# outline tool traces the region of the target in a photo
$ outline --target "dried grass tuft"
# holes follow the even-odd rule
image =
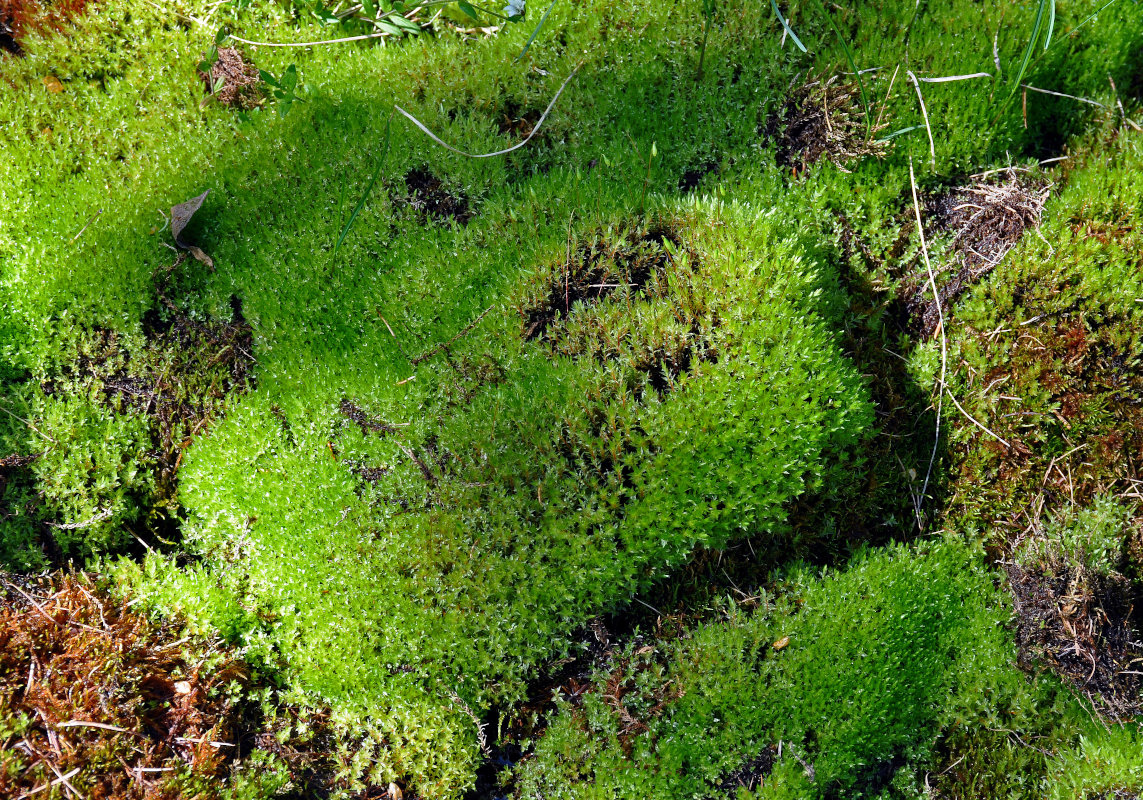
[[[827,79],[809,81],[791,92],[781,110],[767,120],[762,133],[777,145],[777,161],[779,165],[801,171],[823,159],[828,160],[844,170],[846,163],[868,156],[882,157],[889,150],[889,142],[875,140],[872,135],[884,129],[885,125],[878,125],[867,136],[865,120],[858,83],[851,81],[842,81],[836,75]]]
[[[951,235],[937,279],[937,298],[933,297],[926,276],[920,275],[914,282],[906,284],[906,303],[923,336],[932,336],[937,330],[940,317],[961,294],[992,271],[1017,244],[1026,231],[1039,229],[1042,218],[1042,211],[1052,187],[1041,175],[1013,168],[976,175],[971,183],[953,188],[930,199],[927,204],[928,236]]]

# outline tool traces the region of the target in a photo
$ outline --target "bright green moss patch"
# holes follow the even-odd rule
[[[141,1],[96,8],[61,38],[26,41],[27,59],[4,61],[0,97],[0,436],[4,449],[0,557],[26,569],[46,559],[122,553],[137,544],[166,551],[117,570],[154,607],[224,633],[304,696],[333,704],[346,782],[399,781],[424,796],[456,797],[471,784],[481,756],[479,721],[494,707],[510,717],[542,664],[569,651],[577,627],[684,573],[696,555],[748,542],[756,573],[791,557],[847,553],[861,537],[882,541],[908,531],[908,504],[892,487],[924,464],[906,412],[886,421],[891,402],[923,414],[922,374],[866,377],[872,352],[898,347],[876,294],[910,241],[899,225],[910,155],[920,168],[931,151],[907,69],[924,78],[993,71],[994,36],[1004,75],[922,85],[933,137],[929,184],[1008,157],[1051,154],[1090,118],[1083,103],[1039,95],[1006,106],[1031,10],[970,3],[934,10],[889,0],[843,9],[794,17],[811,57],[787,47],[766,4],[721,8],[697,72],[700,5],[557,3],[543,34],[519,62],[524,26],[474,41],[447,26],[398,46],[283,51],[247,46],[243,56],[279,77],[295,64],[298,98],[285,116],[207,103],[196,67],[215,32],[192,21],[205,14],[252,39],[312,41],[330,30],[296,22],[276,6],[165,11]],[[906,554],[860,561],[888,582],[874,598],[901,607],[899,619],[883,619],[840,577],[815,590],[820,644],[776,653],[792,665],[773,686],[813,688],[778,731],[767,717],[749,729],[815,756],[818,786],[848,792],[890,766],[895,776],[934,759],[934,735],[962,666],[961,641],[1000,634],[953,604],[981,607],[984,577],[973,559],[950,546],[916,561],[940,577],[929,585]],[[1054,90],[1108,99],[1107,69],[1126,87],[1143,32],[1138,14],[1124,1],[1037,62],[1025,78]],[[852,174],[811,155],[833,122],[791,132],[789,88],[848,64],[840,33],[864,72],[860,89],[832,112],[850,140],[874,114],[902,133],[889,144],[851,141],[832,155]],[[900,656],[910,678],[853,700],[853,717],[887,723],[883,740],[830,716],[826,697],[863,688],[871,675],[856,667],[832,685],[805,658],[847,659],[864,629],[885,664]],[[522,139],[572,69],[578,71],[539,135],[508,158],[468,160],[436,146],[390,109],[398,103],[446,140],[474,153],[498,150]],[[175,258],[163,216],[210,189],[186,234],[216,265]],[[705,786],[740,765],[728,756],[695,767]],[[1116,358],[1138,346],[1117,323],[1106,343]],[[1059,8],[1061,31],[1096,9],[1087,4]],[[851,629],[830,622],[827,603],[845,604]],[[380,178],[335,247],[380,160]],[[908,440],[899,449],[868,444],[882,433]],[[1131,270],[1126,248],[1107,272]],[[645,697],[647,714],[672,693]],[[756,759],[740,741],[724,752]]]
[[[859,557],[845,572],[820,576],[800,571],[782,582],[779,598],[762,597],[757,611],[730,610],[727,620],[701,628],[673,645],[631,648],[612,654],[590,692],[561,703],[560,715],[518,775],[523,797],[807,797],[912,796],[937,762],[942,732],[961,726],[987,726],[1027,690],[1011,666],[1012,654],[1001,627],[1008,612],[976,552],[952,542],[910,550],[901,547]]]

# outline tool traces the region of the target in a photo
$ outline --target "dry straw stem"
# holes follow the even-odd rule
[[[935,166],[935,146],[928,114],[921,90],[919,80],[911,70],[907,70],[907,75],[913,82],[919,102],[923,117],[928,137],[930,148],[931,164]],[[913,187],[914,195],[914,200],[916,202],[915,183]],[[911,181],[912,179],[912,165],[910,164]],[[919,210],[918,212],[918,226],[920,223]],[[927,254],[926,256],[926,264],[928,263]],[[922,233],[922,243],[924,242]]]
[[[394,106],[395,110],[410,120],[423,132],[438,144],[451,151],[469,158],[487,158],[505,155],[523,147],[539,132],[549,114],[568,85],[577,73],[581,65],[577,64],[562,84],[533,128],[525,139],[512,147],[485,154],[472,154],[459,149],[445,142],[411,114],[399,106]]]
[[[923,257],[938,313],[941,351],[941,368],[936,413],[936,425],[934,443],[919,498],[914,505],[919,530],[924,531],[924,520],[920,506],[926,494],[940,441],[940,430],[944,391],[946,385],[947,363],[947,343],[943,315],[934,275],[929,258],[917,193],[912,158],[909,163],[911,192]],[[920,90],[914,74],[909,70],[908,75],[914,80],[920,98]]]

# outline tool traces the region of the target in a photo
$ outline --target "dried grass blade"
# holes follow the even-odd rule
[[[438,144],[451,151],[469,158],[488,158],[507,154],[523,147],[538,133],[547,117],[567,86],[578,71],[580,65],[576,66],[562,84],[538,121],[526,138],[518,144],[506,149],[484,154],[471,154],[450,145],[444,141],[408,112],[399,106],[394,106],[395,110],[407,118],[423,132]]]

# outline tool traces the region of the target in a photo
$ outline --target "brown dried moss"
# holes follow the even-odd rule
[[[232,762],[246,754],[241,739],[244,710],[231,689],[250,686],[250,670],[213,641],[186,648],[177,628],[155,625],[129,608],[127,602],[106,596],[80,577],[68,576],[18,585],[4,578],[5,593],[0,603],[0,702],[6,737],[0,752],[0,796],[16,797],[55,785],[89,800],[179,797],[178,783],[191,776],[201,779],[199,798],[214,797]]]

